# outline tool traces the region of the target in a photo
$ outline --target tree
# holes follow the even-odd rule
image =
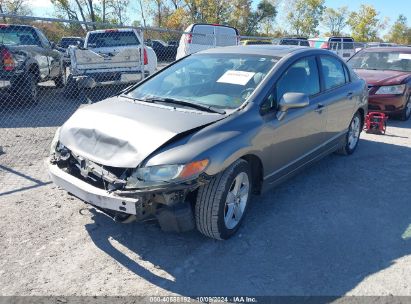
[[[332,36],[338,36],[342,35],[342,30],[346,27],[347,23],[348,13],[348,8],[345,6],[336,9],[330,8],[326,8],[324,11],[322,18],[322,23],[327,32]]]
[[[325,0],[295,0],[291,6],[290,5],[290,10],[287,16],[292,30],[297,36],[307,36],[319,34],[317,28],[322,15],[325,8],[324,4]]]
[[[257,5],[257,9],[249,14],[247,30],[246,31],[246,35],[252,35],[256,33],[258,28],[263,25],[268,23],[272,23],[277,15],[277,11],[275,6],[267,0],[263,0]]]
[[[10,14],[23,15],[30,15],[31,11],[27,0],[0,0],[0,13]]]
[[[113,0],[108,3],[110,8],[112,9],[112,14],[114,23],[119,23],[117,24],[124,25],[128,20],[128,18],[126,13],[129,5],[129,0]],[[105,20],[103,17],[103,22],[105,22]],[[104,13],[103,16],[104,18]]]
[[[352,12],[349,16],[349,18],[347,22],[350,27],[352,31],[352,35],[355,40],[364,42],[373,41],[379,40],[378,36],[378,32],[385,28],[385,22],[380,21],[379,14],[373,6],[362,4],[358,12]]]
[[[401,14],[396,21],[392,26],[386,38],[389,42],[394,42],[400,44],[411,44],[411,28],[407,26],[407,18],[403,15]]]
[[[232,9],[228,22],[230,25],[238,29],[240,33],[246,33],[247,30],[249,25],[249,21],[248,20],[250,16],[252,9],[252,1],[250,0],[233,0],[231,1],[230,1],[232,8]]]

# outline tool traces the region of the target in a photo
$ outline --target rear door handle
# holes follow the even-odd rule
[[[314,111],[321,114],[324,109],[325,105],[324,107],[324,104],[320,103],[317,105],[317,109]]]
[[[350,92],[347,94],[347,98],[351,100],[353,98],[353,94],[354,93]]]

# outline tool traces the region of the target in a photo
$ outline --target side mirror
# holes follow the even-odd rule
[[[282,120],[286,113],[289,109],[301,108],[305,107],[309,105],[309,96],[303,93],[289,92],[291,93],[285,93],[281,99],[279,103],[279,110],[277,116],[278,120]]]

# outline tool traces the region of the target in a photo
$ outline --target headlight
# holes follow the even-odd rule
[[[193,162],[183,165],[164,165],[145,167],[139,168],[134,171],[132,175],[128,178],[126,188],[134,188],[152,186],[157,186],[170,183],[171,182],[180,182],[189,180],[197,177],[200,173],[204,171],[207,166],[209,162],[207,159],[199,161]]]
[[[50,155],[54,154],[56,152],[56,148],[59,140],[60,133],[60,129],[59,127],[56,131],[56,132],[51,143],[50,150]]]
[[[403,85],[384,86],[381,86],[376,92],[375,94],[403,94],[405,90],[405,84],[401,84]]]

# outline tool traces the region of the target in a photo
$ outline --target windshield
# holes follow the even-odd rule
[[[127,96],[141,100],[154,97],[176,99],[196,104],[225,109],[234,109],[240,106],[252,93],[259,84],[278,61],[278,57],[265,56],[242,54],[196,54],[188,57],[161,72],[129,93]]]
[[[31,28],[27,27],[13,26],[2,26],[0,29],[0,40],[1,44],[8,45],[42,45],[35,34],[35,31]]]
[[[81,39],[73,38],[62,38],[60,44],[60,46],[64,48],[68,48],[70,46],[75,46],[83,44]]]
[[[115,47],[122,46],[131,46],[140,44],[138,39],[134,32],[130,31],[125,32],[115,31],[109,31],[105,32],[93,33],[89,34],[87,45],[90,48]]]
[[[348,63],[352,68],[357,69],[385,70],[393,70],[398,71],[411,72],[411,53],[399,52],[359,52],[350,59]]]

